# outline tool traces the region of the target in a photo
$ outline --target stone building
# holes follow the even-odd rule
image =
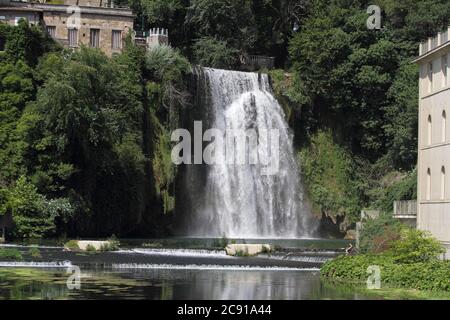
[[[450,126],[447,120],[447,115],[450,115],[450,71],[449,67],[450,59],[450,43],[449,39],[450,27],[434,37],[420,44],[419,57],[414,60],[420,67],[419,92],[419,119],[418,152],[418,164],[417,171],[418,175],[417,194],[417,228],[430,231],[447,249],[446,258],[450,258]]]
[[[103,0],[61,0],[59,1],[41,0],[41,2],[25,2],[6,0],[1,0],[0,5],[0,21],[11,24],[16,24],[22,18],[23,18],[34,24],[41,22],[46,31],[57,41],[66,47],[76,48],[82,45],[99,48],[108,55],[110,55],[121,51],[123,47],[123,41],[129,32],[133,32],[133,24],[134,16],[132,12],[129,8],[122,8],[115,6],[111,0],[107,1]]]

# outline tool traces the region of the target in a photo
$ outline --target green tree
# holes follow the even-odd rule
[[[228,47],[226,42],[218,40],[214,38],[208,37],[202,37],[196,41],[193,47],[194,57],[195,61],[199,64],[203,66],[211,67],[216,68],[230,68],[235,67],[238,63],[238,52],[236,49]]]
[[[247,0],[193,0],[190,4],[186,18],[186,25],[193,33],[193,38],[199,38],[207,36],[216,38],[216,39],[227,42],[229,46],[241,51],[247,51],[252,47],[256,40],[256,27],[251,5],[253,1]]]
[[[32,184],[22,175],[16,182],[14,186],[8,194],[7,207],[11,212],[15,226],[13,231],[16,236],[23,238],[40,238],[51,233],[55,228],[54,220],[55,216],[50,212],[46,210],[46,200],[44,196],[38,193],[37,188]]]

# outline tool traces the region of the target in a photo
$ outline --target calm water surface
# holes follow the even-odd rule
[[[326,284],[320,279],[318,271],[254,270],[207,270],[159,269],[107,271],[103,270],[90,270],[82,271],[80,289],[68,290],[66,283],[69,274],[63,269],[23,268],[0,268],[0,299],[362,299],[370,297],[363,296],[348,289]]]

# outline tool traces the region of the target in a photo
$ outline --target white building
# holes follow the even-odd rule
[[[430,231],[447,249],[446,258],[450,257],[450,125],[448,117],[450,117],[450,43],[449,39],[450,27],[448,29],[420,44],[420,56],[414,61],[420,65],[419,96],[419,128],[418,145],[417,224],[418,229]]]

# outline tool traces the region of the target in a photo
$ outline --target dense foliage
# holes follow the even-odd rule
[[[121,235],[166,232],[162,214],[173,209],[173,193],[168,190],[175,174],[168,158],[167,131],[170,111],[183,101],[183,75],[190,72],[189,62],[171,47],[159,48],[159,53],[152,51],[147,53],[129,42],[123,54],[109,58],[98,50],[83,47],[75,52],[46,45],[41,30],[22,23],[17,27],[0,26],[7,45],[0,61],[1,104],[0,131],[0,160],[2,168],[0,175],[0,214],[11,214],[14,222],[13,237],[34,238],[64,234],[106,236],[115,233]],[[32,47],[36,54],[42,52],[43,56],[33,55],[37,59],[28,60],[26,52],[20,55],[17,48],[11,52],[7,49],[17,43]],[[42,45],[41,51],[34,49],[35,40]],[[152,85],[160,89],[151,91]]]
[[[119,0],[117,4],[129,4],[136,14],[135,29],[147,30],[151,27],[168,27],[171,46],[162,46],[146,52],[127,41],[125,52],[111,58],[94,49],[83,48],[76,52],[63,50],[36,26],[29,27],[23,20],[17,27],[0,24],[0,37],[6,40],[5,50],[0,55],[0,214],[12,213],[17,226],[14,236],[31,237],[68,234],[106,236],[116,232],[118,236],[167,233],[164,214],[173,211],[177,171],[170,162],[170,131],[180,123],[179,110],[187,106],[189,99],[185,81],[191,70],[191,62],[213,67],[246,69],[246,56],[253,54],[274,56],[277,69],[270,72],[274,90],[285,111],[294,133],[306,190],[315,213],[320,217],[331,218],[344,232],[355,222],[361,209],[367,207],[389,212],[394,200],[415,198],[417,143],[417,66],[410,62],[418,53],[418,42],[449,25],[450,3],[445,0],[410,0],[401,2],[392,0],[237,0]],[[370,30],[366,28],[367,8],[371,4],[380,5],[382,12],[381,30]]]
[[[387,214],[384,214],[375,219],[365,219],[363,227],[360,234],[359,249],[362,253],[371,253],[376,254],[390,249],[394,241],[400,238],[401,225],[398,220]]]
[[[388,238],[385,239],[391,242],[389,246],[380,253],[379,248],[372,248],[370,253],[353,256],[342,256],[330,261],[326,262],[321,269],[321,275],[340,280],[348,280],[358,282],[365,282],[369,276],[367,270],[369,266],[380,266],[381,286],[400,287],[425,290],[437,290],[450,291],[450,284],[448,275],[450,274],[450,261],[444,261],[437,259],[444,251],[439,242],[422,231],[405,228],[402,232],[402,236],[396,239]]]
[[[343,256],[325,263],[321,269],[321,275],[339,280],[353,281],[364,284],[368,277],[367,268],[372,265],[379,266],[381,271],[381,287],[399,287],[423,290],[435,290],[450,291],[450,284],[448,280],[448,276],[450,272],[450,261],[435,261],[406,264],[400,264],[394,263],[390,257],[373,255],[360,255],[356,256]]]

